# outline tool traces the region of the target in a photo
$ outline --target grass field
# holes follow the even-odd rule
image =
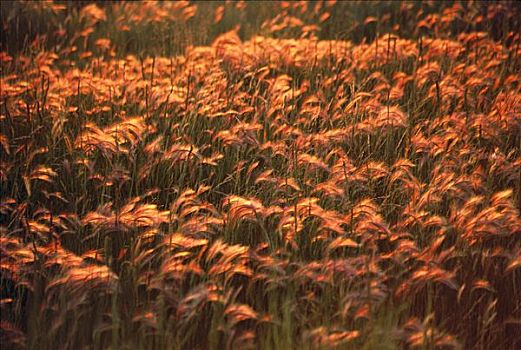
[[[1,6],[0,175],[0,341],[5,349],[521,349],[521,6],[514,2],[461,2],[333,1],[307,2],[2,2]]]

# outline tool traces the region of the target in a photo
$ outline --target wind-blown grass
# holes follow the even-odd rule
[[[1,342],[11,349],[107,349],[400,349],[404,348],[511,349],[521,348],[521,296],[519,287],[521,260],[521,115],[519,5],[512,2],[478,3],[322,2],[200,2],[84,3],[22,2],[2,3],[0,122],[0,234]]]

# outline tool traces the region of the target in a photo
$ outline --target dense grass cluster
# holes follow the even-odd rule
[[[1,309],[0,342],[13,349],[521,349],[521,10],[515,2],[371,2],[153,2],[63,3],[62,2],[2,2],[0,121],[0,305]]]

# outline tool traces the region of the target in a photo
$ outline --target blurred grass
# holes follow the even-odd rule
[[[2,32],[0,39],[0,50],[13,54],[24,51],[38,38],[42,49],[53,51],[75,44],[79,50],[95,50],[94,41],[100,38],[109,38],[118,48],[114,51],[118,57],[125,57],[128,53],[143,56],[168,56],[182,54],[188,45],[198,46],[209,45],[219,35],[240,26],[238,33],[243,41],[255,35],[268,35],[284,38],[295,38],[302,34],[296,29],[288,28],[277,33],[268,33],[261,25],[280,14],[279,2],[273,1],[234,2],[220,1],[197,1],[195,15],[187,20],[180,21],[162,18],[156,21],[150,18],[124,31],[118,29],[118,22],[127,17],[123,11],[113,11],[115,2],[105,1],[56,1],[49,5],[45,2],[15,1],[3,1],[1,14]],[[416,23],[432,15],[442,15],[444,10],[451,7],[456,1],[418,1],[404,2],[403,1],[338,1],[331,5],[323,5],[316,11],[310,11],[320,2],[307,4],[304,12],[304,5],[294,9],[287,9],[287,14],[300,19],[307,25],[318,24],[317,37],[321,40],[348,40],[354,43],[370,42],[383,33],[391,32],[399,37],[409,39],[431,34],[428,29],[418,30]],[[454,21],[447,33],[438,33],[439,36],[453,37],[461,33],[476,31],[488,32],[494,40],[504,39],[510,29],[521,27],[521,20],[515,16],[506,17],[501,13],[489,15],[487,1],[464,1],[459,4],[466,10],[480,13],[488,19],[479,23],[467,23]],[[96,24],[85,47],[80,44],[77,34],[87,27],[87,22],[81,15],[82,8],[93,4],[105,10],[106,19]],[[225,7],[222,20],[214,24],[214,12],[220,5]],[[521,6],[517,1],[504,2],[511,11],[520,12]],[[326,11],[330,16],[322,23],[318,17]],[[377,22],[363,23],[368,18],[379,18]],[[166,4],[148,2],[150,6],[162,7]]]

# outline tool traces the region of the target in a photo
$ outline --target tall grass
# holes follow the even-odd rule
[[[513,2],[332,2],[16,2],[2,3],[0,139],[1,343],[12,349],[249,349],[439,349],[515,349],[521,347],[521,296],[519,287],[521,259],[521,116],[519,6]]]

